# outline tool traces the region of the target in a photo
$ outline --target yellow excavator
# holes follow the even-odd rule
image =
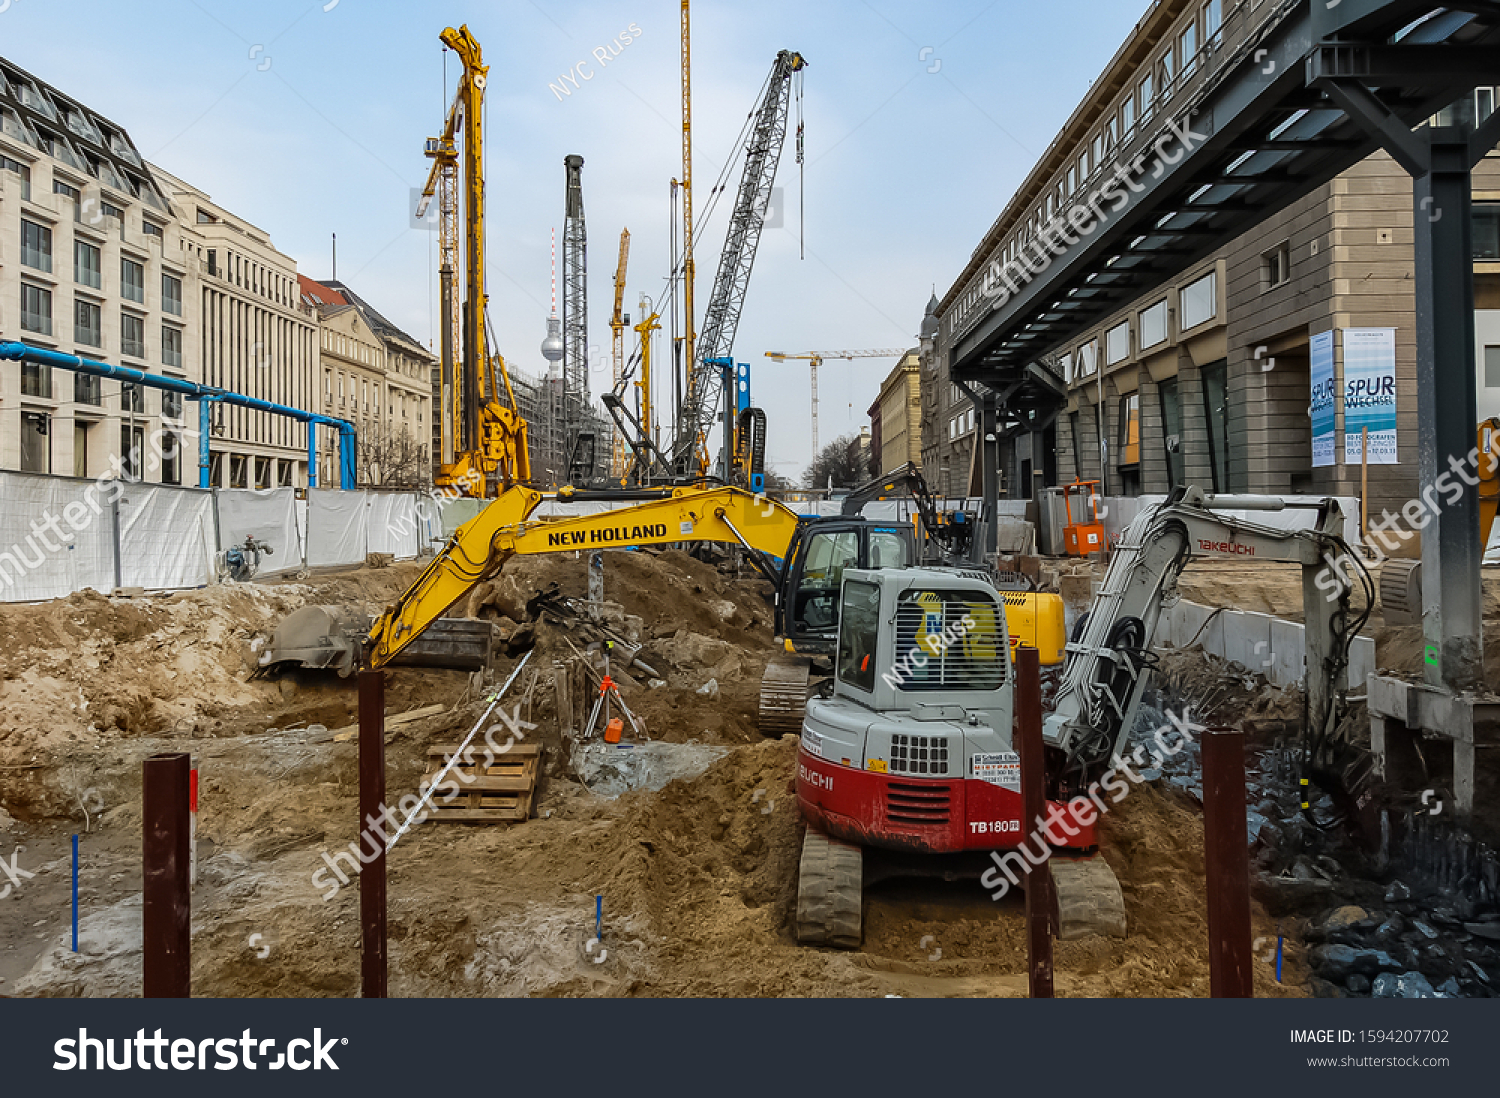
[[[705,542],[738,546],[775,589],[775,626],[779,649],[762,679],[760,728],[767,736],[799,732],[814,662],[832,656],[841,581],[846,568],[907,568],[932,558],[931,534],[906,521],[886,522],[851,516],[806,519],[775,500],[734,487],[684,487],[603,492],[569,489],[547,494],[517,485],[456,531],[408,590],[378,618],[365,637],[315,627],[335,617],[306,614],[310,631],[298,637],[284,625],[261,660],[266,667],[296,664],[334,668],[346,673],[358,664],[380,669],[393,661],[477,585],[498,575],[510,557]],[[1044,664],[1061,664],[1066,642],[1062,601],[1056,594],[1008,592],[1005,602],[1011,642],[1039,648]],[[545,500],[626,503],[630,505],[597,514],[538,520],[533,515]]]

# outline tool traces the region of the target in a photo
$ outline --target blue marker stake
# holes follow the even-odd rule
[[[602,941],[602,894],[596,896],[596,939]]]
[[[1276,979],[1279,985],[1282,981],[1283,938],[1279,936],[1278,941],[1276,959]]]
[[[78,953],[78,929],[79,915],[78,892],[79,864],[79,836],[75,833],[72,837],[72,851],[73,855],[72,876],[72,952]]]

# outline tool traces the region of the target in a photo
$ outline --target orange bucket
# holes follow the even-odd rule
[[[611,744],[617,744],[621,741],[623,729],[623,721],[619,718],[612,718],[607,725],[604,734],[604,742]]]

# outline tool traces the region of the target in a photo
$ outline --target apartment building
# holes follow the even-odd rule
[[[358,462],[361,487],[420,487],[431,484],[431,377],[437,359],[345,285],[336,281],[318,282],[301,275],[299,282],[300,299],[315,311],[320,327],[320,371],[322,390],[320,412],[352,421],[358,429]],[[335,475],[337,439],[330,432],[320,445],[319,462],[325,477]]]
[[[1398,508],[1416,491],[1417,426],[1412,179],[1385,154],[1377,152],[1165,283],[1120,306],[1043,358],[1063,390],[1055,419],[1043,429],[1040,446],[1015,423],[999,422],[1001,494],[1027,496],[1038,450],[1044,484],[1099,478],[1110,494],[1162,493],[1187,482],[1222,492],[1360,494],[1363,444],[1341,396],[1332,400],[1326,448],[1314,455],[1313,377],[1345,378],[1352,348],[1379,344],[1394,366],[1397,435],[1391,452],[1369,455],[1371,508]],[[922,362],[924,425],[938,429],[923,452],[927,475],[936,485],[977,491],[981,480],[975,457],[976,409],[949,376],[949,353],[958,331],[981,297],[983,273],[993,257],[1008,261],[1024,255],[1058,218],[1149,141],[1275,9],[1263,0],[1162,0],[1138,24],[979,245],[969,265],[934,309]],[[1475,172],[1474,245],[1479,404],[1482,417],[1500,412],[1500,161],[1493,153]],[[1481,121],[1494,110],[1495,89],[1477,90],[1472,114]]]
[[[872,472],[876,476],[891,472],[909,463],[920,467],[923,458],[922,403],[920,388],[920,354],[916,349],[906,353],[883,381],[876,401],[871,410]]]
[[[213,202],[209,194],[155,167],[154,173],[178,211],[188,295],[196,307],[188,322],[197,329],[199,351],[193,381],[305,411],[313,408],[313,380],[318,360],[317,314],[300,300],[296,262],[273,246],[269,234]],[[307,483],[307,426],[275,412],[219,405],[211,414],[209,486],[235,488],[305,487]]]
[[[197,351],[184,233],[167,196],[123,128],[0,59],[0,336],[147,372],[190,378]],[[194,428],[180,397],[133,385],[9,361],[0,365],[0,468],[94,478],[110,469],[110,455],[124,455],[127,469],[150,482],[195,483]]]

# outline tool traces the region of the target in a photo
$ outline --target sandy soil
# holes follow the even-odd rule
[[[566,778],[549,691],[524,677],[516,688],[550,758],[534,820],[511,826],[420,825],[390,855],[391,984],[395,995],[1024,996],[1024,923],[1019,895],[995,904],[975,884],[887,883],[867,897],[865,947],[852,952],[797,947],[790,927],[802,828],[791,791],[795,741],[763,742],[754,728],[755,694],[770,640],[769,610],[760,581],[735,581],[679,554],[611,554],[606,588],[667,683],[656,690],[630,679],[625,692],[655,738],[728,748],[701,776],[608,800]],[[413,566],[400,566],[297,583],[226,588],[131,600],[85,594],[45,605],[0,608],[0,807],[0,851],[31,873],[0,905],[0,992],[21,995],[132,995],[140,993],[140,761],[159,750],[191,750],[202,773],[198,886],[194,895],[194,992],[205,996],[358,994],[357,887],[321,870],[356,838],[357,744],[328,742],[324,730],[354,722],[354,684],[306,675],[276,683],[250,677],[249,643],[303,603],[362,602],[374,610],[413,578]],[[1075,996],[1203,996],[1208,988],[1200,810],[1186,795],[1166,785],[1141,787],[1105,820],[1106,854],[1125,887],[1131,937],[1058,945],[1058,993]],[[393,730],[387,750],[389,801],[416,790],[428,744],[453,740],[476,719],[466,674],[402,669],[391,673],[387,706],[392,713],[441,702],[449,712]],[[583,562],[550,558],[512,564],[483,614],[498,616],[515,598],[553,582],[582,595]],[[69,835],[82,832],[82,935],[78,955],[68,944]],[[537,676],[567,648],[562,629],[537,628]],[[1300,994],[1301,958],[1293,953],[1284,989],[1258,964],[1258,994]],[[590,951],[597,897],[603,896],[603,943]],[[720,683],[717,699],[695,692],[711,677]],[[1257,911],[1256,934],[1276,933]]]

